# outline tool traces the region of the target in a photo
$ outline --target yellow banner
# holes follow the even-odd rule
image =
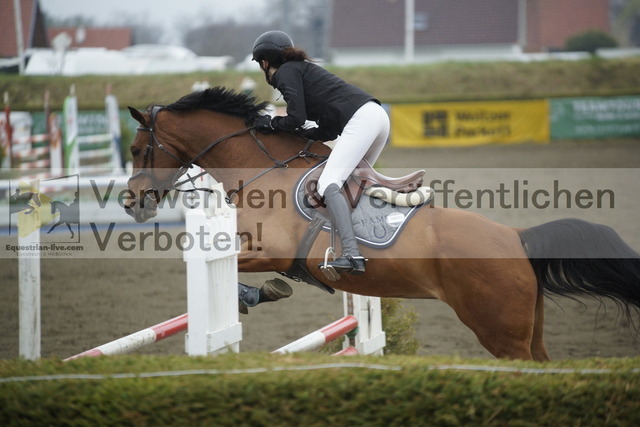
[[[461,146],[500,143],[534,142],[545,143],[549,141],[550,128],[549,123],[549,106],[547,100],[534,100],[530,101],[510,101],[410,104],[396,104],[391,106],[391,117],[392,131],[391,142],[393,146],[402,147],[445,146]]]

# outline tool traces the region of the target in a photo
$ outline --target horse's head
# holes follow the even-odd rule
[[[175,148],[171,145],[173,142],[166,132],[161,132],[162,141],[158,140],[157,117],[162,107],[154,106],[148,112],[143,113],[132,107],[128,107],[131,115],[140,125],[130,148],[133,159],[133,173],[128,182],[129,192],[129,199],[124,202],[125,211],[140,223],[156,216],[159,201],[173,188],[173,182],[179,171],[185,164],[178,156]]]

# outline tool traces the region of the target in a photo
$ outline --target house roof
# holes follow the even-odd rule
[[[21,18],[23,33],[24,50],[34,47],[49,47],[44,19],[37,0],[20,0]],[[16,38],[16,28],[14,4],[14,0],[0,0],[0,36],[0,57],[14,57],[18,56],[18,50]]]
[[[518,40],[518,2],[513,0],[416,0],[415,5],[416,21],[424,25],[415,30],[415,46],[485,44],[515,44]],[[331,46],[335,48],[362,47],[395,47],[404,45],[404,0],[334,0],[332,17],[333,23]]]
[[[132,38],[132,29],[129,27],[51,27],[48,32],[50,41],[59,34],[65,32],[71,36],[72,40],[70,48],[93,47],[100,47],[115,50],[119,50],[131,46]]]

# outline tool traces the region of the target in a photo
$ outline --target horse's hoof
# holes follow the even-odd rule
[[[248,308],[243,302],[239,300],[239,313],[244,314],[248,314]]]
[[[260,302],[265,302],[276,301],[281,299],[290,297],[293,292],[291,287],[284,281],[278,278],[274,278],[265,282],[265,284],[261,287],[260,292]]]

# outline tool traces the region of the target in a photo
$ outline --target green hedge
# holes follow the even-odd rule
[[[196,369],[178,376],[118,378],[32,380],[4,382],[0,379],[0,425],[201,425],[394,425],[625,425],[640,425],[640,372],[632,370],[640,359],[616,359],[542,364],[499,361],[472,361],[399,357],[336,358],[318,355],[294,355],[283,356],[242,354],[208,358],[168,357],[122,357],[80,360],[64,364],[60,361],[26,362],[0,362],[0,377],[54,374],[101,374]],[[506,367],[512,369],[609,369],[608,373],[558,373],[480,372],[471,370],[435,369],[449,363],[471,363]],[[339,367],[335,364],[360,364],[356,366]]]

